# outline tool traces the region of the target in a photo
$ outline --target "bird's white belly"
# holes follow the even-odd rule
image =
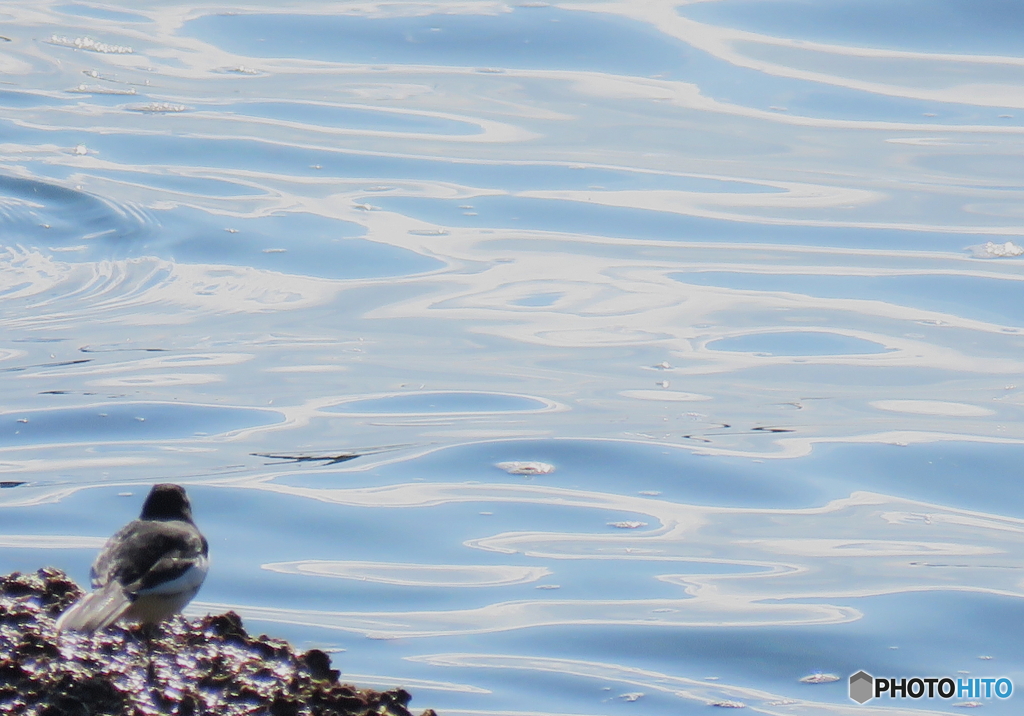
[[[123,614],[123,620],[145,624],[153,624],[161,622],[180,612],[198,591],[198,587],[189,591],[172,594],[148,594],[139,596]]]
[[[189,569],[175,579],[155,585],[147,589],[139,590],[138,595],[140,599],[144,596],[155,595],[172,596],[177,594],[190,592],[193,597],[203,582],[208,570],[208,559],[200,556]]]
[[[149,624],[158,623],[180,612],[197,593],[205,578],[208,568],[208,559],[200,557],[191,568],[175,579],[138,592],[130,607],[126,610],[123,616],[126,620]]]

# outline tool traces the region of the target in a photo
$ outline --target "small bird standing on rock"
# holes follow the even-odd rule
[[[183,487],[172,484],[158,484],[152,488],[143,506],[139,519],[133,520],[110,538],[92,565],[91,582],[94,591],[84,596],[59,617],[56,626],[61,631],[96,632],[120,619],[136,622],[148,627],[177,614],[195,596],[203,582],[208,569],[208,543],[193,522],[190,504]]]

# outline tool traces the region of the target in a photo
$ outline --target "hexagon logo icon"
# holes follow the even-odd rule
[[[864,704],[873,697],[873,677],[862,670],[850,676],[849,681],[849,694],[850,698],[860,704]]]

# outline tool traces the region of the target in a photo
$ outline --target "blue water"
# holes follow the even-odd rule
[[[399,394],[344,402],[340,405],[327,408],[331,412],[359,414],[401,415],[405,414],[498,413],[537,412],[545,409],[545,404],[539,400],[525,396],[505,395],[478,393],[439,393]]]
[[[403,686],[440,714],[705,714],[710,705],[789,714],[853,713],[846,679],[861,668],[877,676],[1008,677],[1024,689],[1020,644],[1023,501],[1018,485],[1024,438],[1022,130],[1020,9],[1012,3],[791,2],[784,0],[574,6],[411,3],[359,5],[31,4],[17,0],[4,5],[0,141],[0,572],[59,565],[84,584],[98,544],[136,514],[151,483],[185,484],[213,555],[210,574],[190,614],[236,609],[251,629],[331,652],[346,679],[363,686]],[[967,702],[877,700],[876,713],[946,712]],[[985,713],[1017,714],[1017,698],[983,703]]]
[[[1019,31],[1024,25],[1024,13],[1018,4],[1006,0],[980,0],[968,3],[962,0],[932,3],[914,1],[895,4],[874,0],[835,0],[825,3],[816,3],[805,0],[723,0],[719,2],[698,4],[680,9],[682,14],[706,22],[790,38],[917,51],[1016,55],[1024,48]]]
[[[809,356],[861,354],[879,353],[884,351],[884,346],[853,337],[827,333],[785,331],[783,332],[762,334],[758,333],[721,339],[708,344],[708,348],[725,351],[752,352],[762,355]]]
[[[282,422],[283,416],[273,411],[198,405],[127,403],[100,404],[87,408],[19,411],[0,415],[0,444],[6,447],[45,443],[82,442],[86,443],[161,440],[190,437]]]
[[[478,13],[446,13],[440,5],[435,12],[396,17],[361,17],[357,15],[288,15],[251,13],[206,15],[189,22],[184,35],[200,38],[236,53],[265,57],[290,57],[348,63],[368,62],[397,65],[481,66],[491,68],[582,69],[644,75],[678,70],[693,51],[685,44],[662,35],[644,23],[624,21],[597,13],[578,13],[550,7],[518,7]]]

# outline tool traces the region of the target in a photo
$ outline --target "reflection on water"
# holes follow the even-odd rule
[[[513,8],[482,4],[477,7],[445,12],[424,12],[415,6],[371,13],[311,14],[207,14],[188,23],[183,32],[239,54],[273,58],[285,57],[348,63],[372,62],[381,64],[500,68],[574,69],[645,75],[666,71],[678,73],[691,51],[686,45],[661,34],[644,22],[626,22],[601,13],[583,14],[547,6]]]
[[[243,428],[282,422],[282,416],[272,411],[197,405],[128,403],[110,403],[84,408],[37,410],[0,414],[0,447],[40,444],[78,442],[82,443],[163,440],[234,431]],[[153,381],[146,375],[116,385],[152,385]],[[165,374],[160,384],[172,386],[175,382]]]
[[[757,333],[720,339],[708,344],[708,348],[728,351],[751,352],[767,355],[788,355],[792,356],[878,353],[883,351],[885,347],[853,337],[830,333],[783,331],[774,333]]]
[[[347,414],[386,415],[407,414],[411,415],[424,414],[523,413],[541,412],[558,407],[541,399],[525,396],[494,394],[479,392],[437,392],[410,392],[374,397],[351,399],[326,409],[330,411]]]
[[[342,671],[365,685],[405,685],[441,713],[704,713],[708,704],[778,713],[854,713],[844,679],[859,669],[895,675],[1019,674],[1022,503],[1016,485],[1022,438],[1022,144],[1019,11],[1003,2],[917,4],[659,1],[648,3],[393,3],[277,5],[6,3],[0,100],[0,496],[4,572],[54,563],[84,581],[92,549],[131,517],[151,482],[186,483],[215,559],[196,610],[234,608],[269,632],[335,651]],[[905,704],[877,701],[876,710],[906,714]]]

